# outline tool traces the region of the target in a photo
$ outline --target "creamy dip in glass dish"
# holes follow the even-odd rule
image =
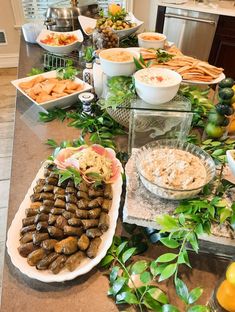
[[[159,185],[163,187],[180,190],[184,190],[198,188],[204,185],[206,181],[206,176],[207,176],[205,167],[199,158],[190,153],[189,152],[177,149],[166,149],[161,149],[155,150],[150,154],[149,154],[147,159],[141,163],[141,167],[145,173],[145,177],[150,181]]]
[[[151,142],[138,149],[135,153],[135,161],[140,180],[145,188],[156,196],[167,199],[176,200],[180,200],[188,198],[194,198],[202,189],[205,185],[211,182],[215,175],[215,163],[209,154],[199,147],[193,144],[175,139],[160,139]]]

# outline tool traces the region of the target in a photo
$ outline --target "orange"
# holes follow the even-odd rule
[[[120,5],[114,4],[110,4],[108,8],[108,10],[111,15],[115,15],[120,12],[121,12],[122,9]]]
[[[228,133],[232,133],[235,132],[235,116],[234,115],[230,117],[230,122],[227,129],[228,129]]]
[[[235,312],[235,285],[232,284],[226,280],[224,280],[220,285],[217,291],[216,296],[217,299],[222,308],[229,312]]]

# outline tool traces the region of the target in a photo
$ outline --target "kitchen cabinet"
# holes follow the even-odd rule
[[[235,78],[235,17],[221,16],[220,15],[217,27],[212,46],[208,62],[219,67],[223,67],[225,71],[226,76],[230,77]]]
[[[226,76],[235,78],[235,16],[230,16],[220,15],[216,24],[217,24],[214,36],[211,36],[210,42],[208,43],[209,38],[207,36],[207,31],[202,34],[196,32],[192,39],[193,44],[196,40],[201,48],[204,44],[200,38],[203,36],[205,43],[210,45],[206,60],[211,64],[219,67],[223,67]],[[155,30],[158,32],[164,32],[164,28],[166,20],[165,16],[168,8],[164,5],[159,5],[158,10]],[[200,56],[197,56],[196,51],[194,46],[193,48],[193,53],[188,52],[190,51],[189,43],[190,45],[190,38],[187,38],[187,51],[181,51],[184,53],[192,56],[197,57],[203,60]],[[198,8],[195,5],[195,7],[188,9],[188,11],[194,11]],[[177,9],[187,9],[183,4],[180,8],[178,5]],[[214,12],[206,12],[208,13],[212,13],[211,16],[216,16]],[[200,8],[199,12],[202,12],[202,9]],[[217,14],[220,12],[218,9]],[[183,38],[180,39],[183,41]],[[188,26],[186,29],[188,30]]]

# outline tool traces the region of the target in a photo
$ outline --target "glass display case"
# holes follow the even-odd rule
[[[128,150],[131,155],[132,148],[138,148],[154,140],[164,138],[176,138],[180,140],[185,140],[189,132],[192,120],[193,114],[191,111],[191,102],[182,96],[177,95],[174,99],[167,103],[156,106],[151,105],[138,98],[132,106],[130,111],[129,130],[129,141]]]

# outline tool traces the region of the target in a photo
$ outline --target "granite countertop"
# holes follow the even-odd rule
[[[191,0],[184,3],[183,4],[184,0],[183,0],[178,4],[177,5],[177,0],[174,2],[174,0],[166,0],[166,2],[163,1],[165,0],[158,0],[156,5],[180,9],[190,10],[195,11],[220,15],[235,17],[235,10],[234,1],[221,1],[215,0],[211,1],[209,0],[208,4],[201,2],[191,1]],[[171,2],[173,3],[168,3]]]
[[[22,274],[18,269],[14,267],[6,251],[2,286],[3,287],[1,312],[6,312],[42,312],[50,312],[54,311],[59,312],[70,312],[74,311],[87,312],[109,312],[120,311],[111,298],[107,297],[107,291],[109,287],[108,279],[99,267],[95,267],[90,272],[71,281],[62,283],[54,283],[48,284],[30,279]],[[79,137],[79,130],[67,127],[62,123],[56,121],[41,125],[37,123],[35,125],[27,123],[25,118],[30,107],[30,102],[26,97],[22,96],[18,93],[16,99],[16,111],[14,143],[8,219],[8,228],[11,223],[17,210],[38,170],[41,166],[41,162],[49,155],[51,151],[44,143],[47,138],[52,138],[59,142],[65,139],[71,139]],[[190,255],[193,270],[183,267],[181,272],[184,279],[190,289],[197,286],[202,286],[204,290],[203,296],[200,300],[201,303],[206,303],[210,296],[216,282],[223,273],[227,264],[227,262],[214,257],[210,255],[200,254],[202,255]],[[43,51],[39,46],[25,43],[22,38],[21,43],[19,66],[19,77],[25,77],[32,67],[40,67],[43,62]],[[166,249],[159,245],[152,245],[144,255],[148,260],[155,259]],[[176,305],[181,306],[176,296],[171,280],[166,283],[161,283],[162,288],[167,291],[171,302]],[[116,232],[117,235],[125,234],[120,221],[119,221]]]

